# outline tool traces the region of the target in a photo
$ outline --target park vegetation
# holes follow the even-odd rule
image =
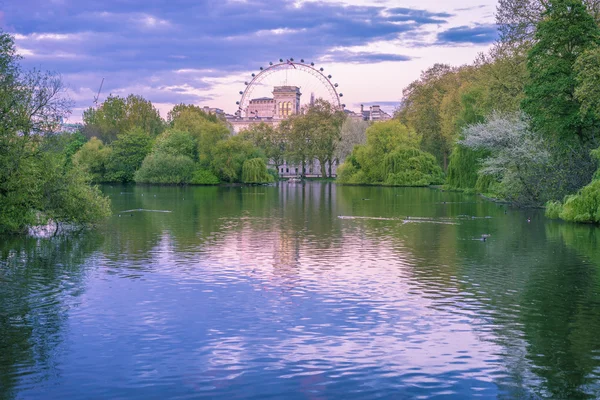
[[[459,67],[437,64],[428,69],[404,90],[402,104],[394,117],[415,133],[419,140],[419,149],[433,155],[446,175],[446,189],[478,193],[524,206],[546,206],[549,216],[577,222],[600,222],[600,200],[598,177],[598,149],[600,145],[600,2],[593,0],[500,0],[496,14],[500,37],[488,54],[482,54],[472,64]]]
[[[13,233],[25,231],[28,226],[45,224],[51,221],[75,226],[83,226],[95,222],[109,214],[110,210],[108,200],[96,187],[89,185],[89,175],[73,165],[73,155],[85,140],[81,135],[53,135],[61,117],[68,115],[71,104],[65,96],[62,81],[58,75],[37,70],[26,71],[21,68],[12,37],[0,31],[0,233]]]
[[[351,117],[320,99],[278,125],[256,124],[235,136],[225,119],[193,105],[177,104],[163,120],[152,102],[133,94],[124,98],[110,95],[103,103],[84,112],[81,133],[56,135],[57,121],[68,114],[69,107],[58,75],[20,69],[12,37],[0,33],[0,170],[0,231],[13,231],[50,219],[79,223],[94,222],[108,213],[108,202],[91,183],[196,184],[242,183],[259,184],[277,181],[279,168],[286,163],[299,165],[301,177],[314,159],[319,161],[321,177],[333,178],[333,165],[339,165],[337,175],[340,184],[407,186],[445,185],[446,189],[481,194],[523,206],[547,206],[547,216],[578,222],[600,223],[600,154],[600,3],[595,0],[499,0],[497,15],[500,37],[488,53],[479,55],[472,64],[455,67],[436,63],[403,90],[401,104],[390,121],[372,123]]]

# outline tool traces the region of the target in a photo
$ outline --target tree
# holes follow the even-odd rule
[[[213,171],[221,180],[229,182],[241,182],[244,162],[247,160],[257,158],[264,158],[264,154],[248,140],[240,136],[233,137],[219,141],[216,145],[213,151],[213,157],[211,163],[211,167]]]
[[[256,146],[263,150],[266,156],[274,165],[277,171],[279,171],[279,167],[283,164],[286,152],[286,139],[279,128],[274,128],[270,125],[263,123],[252,125],[250,128],[244,131],[240,132],[240,135],[248,139]]]
[[[100,139],[93,137],[81,147],[79,151],[73,156],[73,162],[74,166],[80,169],[90,176],[91,180],[97,183],[106,181],[106,175],[107,165],[111,156],[112,148],[104,145]]]
[[[149,155],[145,158],[139,170],[135,173],[134,178],[137,183],[174,184],[184,184],[188,183],[192,180],[195,169],[195,163],[190,157],[183,155],[175,155],[164,152],[156,152]]]
[[[305,120],[304,122],[310,131],[313,149],[313,155],[319,162],[321,169],[321,175],[323,178],[327,177],[326,165],[329,164],[329,176],[332,177],[332,164],[334,160],[337,147],[341,139],[341,128],[345,118],[344,113],[335,109],[330,103],[321,99],[317,99],[314,103],[309,106],[305,113],[300,118]]]
[[[210,113],[206,113],[203,109],[197,106],[193,105],[188,105],[181,103],[174,106],[171,111],[168,112],[167,117],[167,123],[171,124],[173,127],[176,120],[180,118],[182,112],[191,112],[204,119],[210,122],[216,123],[220,121],[215,114]]]
[[[230,132],[226,125],[221,121],[215,119],[213,115],[204,113],[199,107],[191,106],[178,105],[170,112],[168,117],[173,128],[177,130],[187,132],[195,138],[197,145],[198,161],[202,167],[207,168],[210,166],[212,159],[211,151],[219,141],[228,137]]]
[[[149,153],[152,147],[152,139],[139,127],[133,129],[129,132],[117,135],[117,139],[110,145],[111,152],[106,163],[106,169],[105,178],[107,181],[128,182],[132,182],[136,171],[140,168],[144,159]]]
[[[395,186],[424,186],[435,183],[441,183],[443,179],[443,173],[432,155],[420,150],[420,141],[416,134],[396,119],[384,122],[378,122],[370,126],[367,130],[367,139],[365,144],[355,146],[351,154],[341,166],[338,171],[338,182],[348,184],[379,184]]]
[[[442,116],[441,112],[445,97],[459,86],[459,81],[456,69],[444,64],[436,64],[422,73],[420,79],[412,83],[403,90],[403,106],[397,115],[401,122],[418,133],[422,137],[421,146],[422,150],[433,154],[446,170],[449,155],[455,138],[444,136]]]
[[[314,149],[311,132],[311,128],[305,119],[298,115],[293,115],[293,116],[281,122],[279,128],[284,136],[287,140],[286,158],[295,163],[301,164],[301,177],[305,176],[307,161],[314,159]]]
[[[164,130],[164,123],[157,109],[153,106],[151,102],[140,96],[131,94],[125,98],[115,96],[109,96],[98,109],[90,108],[83,112],[84,133],[87,137],[91,137],[95,136],[101,139],[105,143],[110,143],[117,138],[117,135],[131,130],[134,128],[139,128],[144,132],[151,137],[155,137]]]
[[[95,221],[110,212],[107,201],[96,189],[88,185],[87,178],[72,169],[63,149],[58,149],[47,142],[62,118],[68,115],[71,102],[67,98],[59,75],[35,70],[23,72],[19,65],[20,58],[16,53],[14,41],[11,36],[0,31],[0,233],[22,231],[29,225],[45,222],[49,217],[64,222],[86,223]],[[79,204],[79,208],[72,208],[62,195],[69,193],[81,200],[86,197],[86,202]],[[55,201],[58,197],[66,201]]]
[[[153,153],[164,153],[172,155],[181,155],[186,156],[193,160],[197,160],[197,147],[195,138],[190,134],[188,132],[175,129],[168,129],[159,136],[154,144],[153,149]]]
[[[343,162],[351,153],[353,149],[356,145],[360,145],[366,143],[366,131],[369,126],[368,121],[357,120],[350,118],[346,118],[342,125],[340,135],[341,139],[337,146],[335,154],[336,159]]]
[[[596,118],[600,118],[600,47],[595,47],[586,51],[578,57],[575,63],[575,70],[577,85],[574,92],[575,98],[581,105],[581,113],[583,118],[588,117],[590,113]]]
[[[577,84],[577,77],[574,67],[578,57],[594,47],[600,42],[600,29],[580,0],[551,0],[544,18],[537,26],[535,36],[536,42],[529,52],[527,64],[530,80],[525,87],[525,98],[522,104],[523,109],[531,118],[534,129],[552,137],[569,139],[575,136],[584,141],[590,139],[591,131],[598,123],[597,119],[581,114],[581,104],[574,95]]]
[[[552,5],[552,0],[499,0],[496,16],[496,21],[499,28],[502,42],[519,45],[533,42],[537,26],[543,19],[548,10]],[[596,22],[600,22],[600,0],[584,0],[583,3]]]

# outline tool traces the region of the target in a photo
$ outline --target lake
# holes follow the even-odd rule
[[[474,196],[425,188],[349,187],[317,182],[263,187],[188,187],[104,186],[103,191],[111,197],[114,215],[95,230],[48,239],[5,237],[0,239],[0,399],[210,399],[537,398],[600,398],[600,228],[545,220],[542,210],[519,210]]]

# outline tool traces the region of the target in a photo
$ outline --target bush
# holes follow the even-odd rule
[[[558,219],[560,216],[561,211],[562,213],[562,206],[561,202],[557,201],[550,201],[546,203],[546,207],[545,216],[552,219]]]
[[[243,165],[246,160],[257,158],[262,158],[263,153],[249,141],[239,136],[235,136],[224,140],[219,141],[215,146],[212,153],[211,169],[222,181],[233,182],[242,182]]]
[[[273,177],[268,173],[264,159],[260,158],[252,158],[244,161],[242,169],[242,183],[268,183],[274,181]]]
[[[163,153],[153,153],[145,158],[140,169],[135,174],[134,180],[139,183],[177,184],[185,184],[191,181],[195,168],[194,161],[189,157],[182,155],[174,155]]]
[[[273,168],[268,168],[267,171],[273,178],[273,180],[274,182],[280,180],[280,177],[277,169]]]
[[[594,180],[594,181],[582,189],[575,195],[567,196],[562,207],[562,209],[559,215],[561,219],[574,222],[591,223],[596,223],[600,222],[600,180]]]
[[[101,182],[105,181],[106,166],[111,155],[112,149],[104,145],[101,140],[93,137],[79,149],[79,150],[73,157],[73,164],[77,167],[81,169],[90,176],[93,182]]]
[[[220,179],[210,171],[205,169],[197,169],[193,174],[192,178],[190,183],[196,185],[216,185],[220,183]]]
[[[105,181],[118,182],[129,182],[133,181],[135,172],[139,169],[144,159],[151,150],[152,140],[149,135],[140,128],[136,128],[124,134],[117,135],[117,139],[111,144],[112,151],[106,163]]]

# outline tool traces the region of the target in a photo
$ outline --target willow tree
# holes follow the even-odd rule
[[[272,163],[279,172],[279,168],[284,162],[286,150],[286,139],[281,129],[272,126],[264,123],[259,124],[255,124],[246,130],[240,132],[240,135],[246,138],[254,143],[254,145],[262,149],[266,156]]]

